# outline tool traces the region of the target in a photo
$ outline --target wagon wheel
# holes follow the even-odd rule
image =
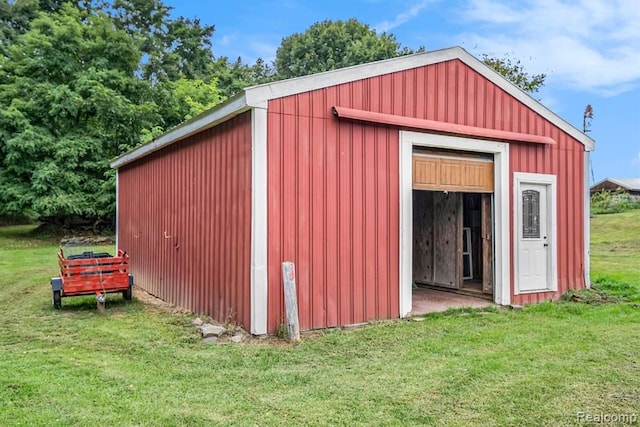
[[[55,309],[61,309],[61,291],[59,290],[54,290],[53,293],[53,305]]]
[[[132,300],[132,287],[130,284],[127,289],[123,291],[122,292],[123,298],[126,300]]]

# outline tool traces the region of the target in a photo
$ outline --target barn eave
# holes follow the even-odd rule
[[[245,88],[242,92],[229,100],[177,126],[150,142],[134,149],[113,160],[110,165],[113,168],[119,168],[187,137],[215,126],[253,108],[266,108],[269,100],[386,74],[453,60],[459,60],[477,72],[581,143],[586,151],[595,150],[595,141],[498,73],[459,46],[422,53],[418,53],[344,68]]]

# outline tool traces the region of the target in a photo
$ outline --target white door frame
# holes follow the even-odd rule
[[[509,198],[509,145],[502,142],[408,131],[399,131],[400,148],[399,159],[400,234],[399,239],[399,306],[400,317],[406,317],[412,309],[413,255],[413,161],[413,146],[419,146],[487,153],[494,154],[494,201],[495,205],[493,221],[494,234],[494,269],[495,273],[494,294],[494,303],[504,305],[510,304],[510,255]]]
[[[548,174],[527,173],[515,172],[513,185],[514,215],[513,227],[514,245],[514,293],[519,294],[543,292],[557,292],[557,206],[556,202],[557,198],[557,179],[556,175]],[[547,257],[547,273],[548,277],[547,282],[548,286],[547,289],[531,291],[520,291],[518,264],[520,235],[519,230],[521,214],[521,206],[520,193],[522,184],[534,184],[545,185],[548,187],[546,203],[547,237],[548,246]]]

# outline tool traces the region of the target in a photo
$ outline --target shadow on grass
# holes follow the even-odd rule
[[[58,311],[66,313],[76,313],[98,312],[96,296],[92,295],[81,296],[76,296],[66,297],[62,299],[62,307]],[[130,301],[126,300],[117,294],[107,294],[107,297],[105,307],[105,311],[114,310],[122,311],[124,309],[130,308],[134,306],[136,307],[142,304],[138,302],[135,298]],[[51,310],[56,310],[52,307],[51,305]]]
[[[446,317],[455,317],[478,316],[483,316],[489,314],[493,314],[502,312],[506,310],[511,310],[507,307],[490,306],[481,308],[469,307],[450,308],[444,311],[421,314],[409,317],[410,320],[435,319]]]

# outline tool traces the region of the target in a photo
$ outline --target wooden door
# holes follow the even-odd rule
[[[440,286],[459,289],[462,279],[462,193],[452,193],[434,192],[434,203],[433,248],[434,256],[433,271],[434,275],[433,284]]]

